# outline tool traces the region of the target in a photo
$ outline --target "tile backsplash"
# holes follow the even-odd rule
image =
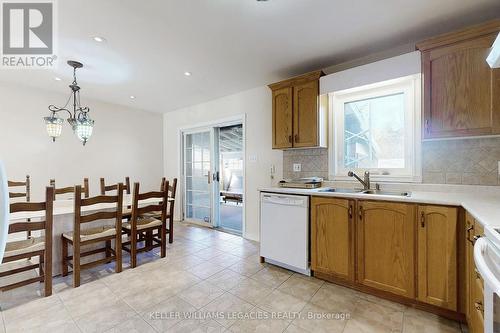
[[[493,138],[465,139],[455,140],[431,141],[423,142],[422,147],[423,183],[450,184],[479,185],[500,185],[500,178],[498,174],[498,163],[500,160],[500,138]]]
[[[328,179],[328,148],[312,148],[310,149],[303,149],[285,150],[283,153],[283,175],[285,179],[294,178],[299,178],[316,176]],[[293,172],[293,163],[301,163],[301,172]]]
[[[498,163],[500,159],[500,137],[428,141],[422,143],[422,151],[423,183],[432,184],[453,184],[476,185],[500,185],[500,178],[498,174]],[[285,150],[283,154],[283,172],[284,178],[296,178],[316,176],[328,179],[328,149],[324,148]],[[301,172],[293,172],[293,163],[301,163]]]

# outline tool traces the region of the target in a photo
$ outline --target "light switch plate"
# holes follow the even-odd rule
[[[296,172],[300,172],[301,170],[301,164],[299,163],[294,163],[293,166],[293,171]]]

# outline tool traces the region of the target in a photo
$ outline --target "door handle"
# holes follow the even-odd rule
[[[421,213],[421,227],[424,228],[425,228],[425,214],[423,210]]]
[[[207,175],[207,180],[208,184],[211,184],[211,173],[212,172],[208,171],[206,177]]]
[[[353,217],[353,209],[352,205],[349,205],[348,212],[349,219],[352,219]]]
[[[299,135],[297,134],[296,133],[294,139],[295,137],[295,141],[296,143],[299,142]]]
[[[359,207],[358,216],[359,220],[362,220],[363,218],[363,207],[361,206]]]
[[[470,233],[473,229],[474,231],[474,225],[472,225],[466,229],[466,237],[468,241],[472,241],[470,239]]]
[[[220,172],[218,171],[214,173],[212,177],[212,180],[215,181],[219,182],[220,180]]]
[[[292,143],[292,135],[289,135],[288,138],[289,143]]]

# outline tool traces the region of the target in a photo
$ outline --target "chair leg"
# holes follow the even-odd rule
[[[62,276],[67,276],[68,274],[68,267],[67,263],[68,251],[68,244],[66,240],[63,236],[61,236],[62,242]]]
[[[171,214],[171,217],[169,219],[169,226],[168,230],[169,230],[168,234],[169,239],[169,243],[173,243],[173,217]]]
[[[131,232],[130,237],[131,242],[130,245],[130,250],[131,264],[131,268],[135,268],[137,264],[137,238],[138,234],[133,232]]]
[[[112,256],[111,251],[111,240],[107,240],[105,243],[105,252],[106,258],[110,258]],[[108,261],[108,262],[112,262],[110,261],[112,260]]]
[[[73,244],[73,287],[75,288],[80,286],[80,245],[78,241],[74,241]]]
[[[150,251],[152,248],[153,243],[152,239],[153,235],[152,231],[148,231],[146,232],[145,233],[145,246],[147,249],[147,251]]]
[[[45,297],[52,295],[52,265],[51,252],[48,256],[46,251],[44,251],[44,257],[47,256],[47,258],[44,258],[44,269],[45,267],[44,274],[44,281]]]
[[[120,273],[122,270],[122,251],[121,236],[121,232],[120,234],[118,231],[117,236],[115,239],[115,261],[116,259],[115,266],[115,271],[116,273]]]
[[[163,259],[166,255],[166,224],[164,223],[162,223],[161,232],[161,256]]]
[[[42,254],[40,255],[39,256],[39,275],[41,278],[41,283],[44,282],[44,264],[44,255]]]

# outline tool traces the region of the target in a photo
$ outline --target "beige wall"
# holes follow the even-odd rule
[[[276,172],[275,181],[279,181],[282,176],[282,152],[271,150],[272,141],[271,114],[272,110],[270,90],[266,87],[261,87],[208,102],[164,114],[164,137],[165,175],[170,178],[181,177],[179,155],[179,133],[181,128],[191,127],[208,122],[244,114],[246,118],[246,137],[245,166],[246,170],[245,189],[245,205],[246,209],[245,222],[245,237],[254,240],[259,240],[259,197],[258,188],[275,184],[271,179],[270,174],[271,164],[276,166]],[[180,205],[177,205],[176,214],[176,220],[180,217]]]
[[[54,144],[46,134],[43,117],[48,115],[47,105],[63,103],[67,99],[66,95],[10,85],[0,85],[0,159],[4,162],[9,179],[23,180],[26,174],[30,174],[32,181],[32,192],[35,199],[41,198],[50,178],[55,178],[58,185],[67,186],[82,182],[83,177],[90,177],[90,191],[96,195],[99,191],[99,178],[104,177],[111,182],[121,181],[126,176],[130,176],[132,182],[139,181],[144,189],[159,187],[162,174],[162,115],[96,101],[86,100],[83,92],[81,101],[90,107],[92,117],[96,122],[93,136],[84,148],[74,134],[68,123],[64,124],[62,135]]]

